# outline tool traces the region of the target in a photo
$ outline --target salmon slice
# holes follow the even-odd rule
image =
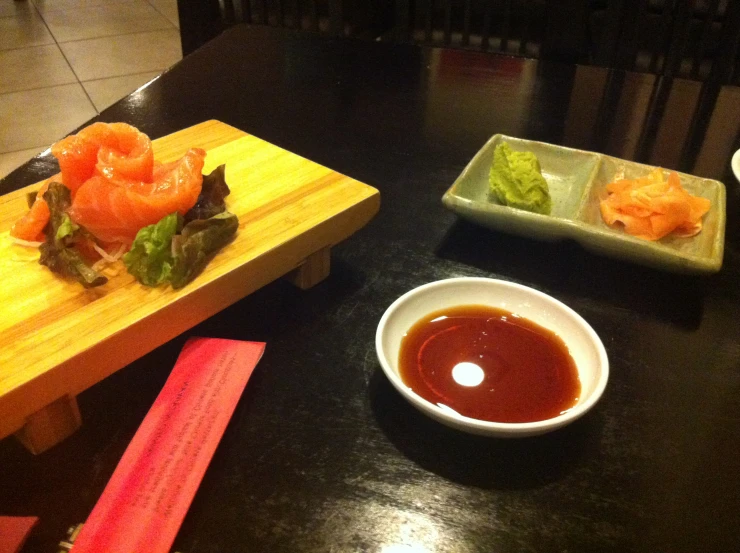
[[[50,211],[46,202],[42,197],[43,193],[47,190],[50,180],[47,180],[38,191],[36,198],[29,212],[20,219],[14,223],[10,230],[10,235],[15,238],[32,242],[37,241],[43,241],[43,231],[49,220],[50,215]]]
[[[152,145],[149,137],[132,126],[124,123],[94,123],[74,135],[68,136],[53,145],[51,151],[58,161],[61,169],[61,182],[70,190],[73,198],[81,185],[95,175],[100,175],[111,180],[120,181],[130,180],[146,182],[152,182],[154,163]],[[12,226],[10,235],[23,240],[38,241],[42,236],[43,230],[48,222],[50,213],[48,206],[42,196],[48,185],[44,184],[39,191],[36,199],[30,211]]]
[[[154,163],[152,144],[148,136],[129,125],[122,123],[114,123],[109,125],[107,142],[101,141],[101,145],[97,155],[97,161],[94,172],[110,180],[127,180],[147,182],[152,180]]]
[[[669,234],[674,233],[679,236],[693,236],[702,230],[702,217],[709,211],[711,204],[707,199],[690,195],[681,185],[677,172],[670,172],[668,178],[664,178],[662,169],[657,168],[645,177],[634,179],[622,179],[608,184],[606,188],[608,196],[600,202],[600,210],[604,221],[610,226],[621,223],[628,234],[647,240],[657,240]]]
[[[167,215],[176,212],[184,215],[196,202],[202,187],[202,172],[206,151],[196,148],[188,151],[179,161],[157,167],[149,181],[119,179],[121,173],[116,173],[112,179],[98,174],[89,179],[78,189],[69,212],[73,221],[84,227],[102,242],[130,244],[142,227],[156,223]]]
[[[52,153],[58,159],[61,170],[61,182],[71,190],[73,201],[69,213],[73,220],[86,228],[102,243],[131,243],[140,228],[157,222],[165,216],[175,212],[185,214],[196,202],[201,190],[205,151],[201,149],[190,149],[181,160],[167,164],[154,163],[152,144],[149,137],[132,126],[124,123],[94,123],[74,135],[62,139],[52,147]],[[49,217],[49,209],[41,195],[46,189],[45,184],[39,192],[30,212],[16,222],[11,231],[11,236],[34,242],[41,239]]]
[[[153,152],[150,138],[132,126],[124,123],[94,123],[74,135],[64,138],[52,147],[52,153],[59,161],[63,184],[69,188],[73,196],[81,185],[96,174],[110,179],[150,181],[152,177],[153,163]]]

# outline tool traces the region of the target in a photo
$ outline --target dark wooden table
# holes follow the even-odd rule
[[[214,117],[381,189],[382,209],[370,225],[334,250],[331,277],[305,293],[278,280],[79,395],[84,425],[73,437],[36,458],[11,439],[0,442],[0,514],[41,516],[25,552],[52,552],[70,524],[84,521],[169,373],[187,336],[195,335],[266,341],[268,346],[224,436],[177,539],[175,549],[186,553],[229,552],[434,552],[731,551],[740,541],[740,240],[737,224],[740,192],[728,169],[740,107],[731,101],[705,137],[707,147],[694,172],[723,179],[728,188],[728,224],[724,269],[712,277],[677,276],[595,256],[572,243],[539,243],[486,230],[457,219],[440,204],[442,194],[489,135],[502,133],[580,147],[606,142],[609,152],[627,156],[640,125],[614,126],[607,140],[591,131],[608,71],[468,53],[321,38],[266,28],[235,27],[182,61],[149,87],[106,110],[100,120],[130,122],[155,138]],[[469,436],[439,425],[414,410],[387,382],[376,359],[373,335],[382,312],[398,296],[421,283],[461,275],[502,278],[535,287],[565,302],[587,319],[604,340],[611,362],[610,382],[600,403],[587,416],[563,430],[537,438],[509,441]],[[34,159],[0,183],[2,193],[33,182],[57,170],[51,158]],[[626,104],[607,107],[628,117],[649,94],[649,77],[627,74]],[[669,166],[677,131],[670,128],[657,137],[653,160]],[[696,93],[688,82],[671,101]],[[722,92],[737,100],[737,88]]]

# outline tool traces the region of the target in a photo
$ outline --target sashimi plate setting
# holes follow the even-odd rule
[[[218,121],[207,121],[153,141],[135,131],[118,132],[122,127],[94,127],[95,140],[79,139],[63,151],[55,150],[63,173],[47,180],[63,182],[58,185],[39,183],[0,197],[0,278],[5,283],[0,294],[3,311],[0,328],[0,439],[23,428],[29,418],[64,398],[72,398],[100,380],[273,280],[288,275],[299,287],[309,287],[328,275],[330,249],[368,223],[379,209],[378,190]],[[139,232],[99,220],[89,212],[84,226],[77,217],[89,205],[82,202],[88,188],[99,189],[112,188],[121,202],[136,207]],[[163,199],[164,209],[178,211],[160,220],[159,199],[140,199],[141,193],[164,198],[202,168],[202,175],[213,175],[212,198],[201,205],[209,176],[182,207]],[[94,263],[82,262],[89,252],[99,260]],[[189,263],[194,272],[180,281],[178,276],[187,274]],[[79,160],[65,166],[65,155]],[[221,180],[230,189],[217,193]],[[36,217],[45,217],[39,228],[34,226]],[[135,184],[118,186],[118,181],[131,181]],[[136,161],[120,158],[123,151]],[[191,214],[205,204],[205,212]],[[151,178],[141,181],[142,171]],[[226,179],[216,178],[222,170]]]
[[[51,148],[60,163],[61,175],[0,197],[0,278],[5,283],[0,295],[6,314],[0,322],[0,340],[7,345],[0,353],[0,438],[23,429],[29,419],[64,398],[69,400],[98,381],[268,283],[290,273],[294,282],[305,289],[328,275],[330,248],[367,224],[380,208],[378,190],[218,121],[208,121],[154,141],[125,124],[112,128],[98,123]],[[444,205],[460,216],[490,228],[542,240],[573,239],[594,252],[666,270],[691,273],[716,273],[722,266],[725,225],[725,186],[717,181],[663,170],[599,154],[496,134],[485,144],[442,198]],[[110,220],[119,211],[138,220],[134,229]],[[185,189],[189,199],[181,205],[171,201],[172,191]],[[103,219],[96,210],[99,197],[109,198]],[[89,253],[100,258],[89,268],[83,258]],[[188,184],[193,174],[198,175],[195,192]]]

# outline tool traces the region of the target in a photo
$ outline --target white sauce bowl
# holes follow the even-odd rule
[[[382,316],[376,332],[376,350],[382,368],[392,384],[410,403],[427,415],[448,426],[475,434],[500,437],[523,437],[543,434],[564,426],[581,417],[597,403],[605,389],[608,380],[609,366],[605,349],[597,334],[585,320],[563,303],[537,290],[513,283],[494,279],[463,277],[438,281],[423,285],[408,292],[395,301]],[[409,388],[400,377],[398,363],[402,338],[413,325],[427,315],[445,308],[463,305],[482,305],[506,310],[530,320],[554,332],[564,341],[576,365],[581,385],[581,393],[577,404],[565,413],[547,420],[523,423],[498,423],[469,418],[425,400]]]

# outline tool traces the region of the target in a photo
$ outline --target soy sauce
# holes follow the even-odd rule
[[[478,305],[466,305],[446,309],[431,314],[416,323],[402,340],[399,357],[400,375],[405,384],[426,400],[451,409],[464,416],[486,421],[512,423],[540,421],[551,418],[567,411],[577,403],[581,390],[577,369],[565,343],[558,335],[527,319],[504,310]]]

